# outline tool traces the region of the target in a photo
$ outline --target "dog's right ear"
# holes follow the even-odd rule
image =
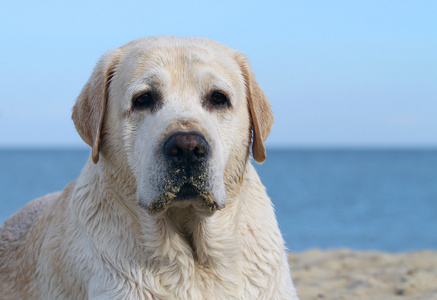
[[[115,68],[121,56],[121,51],[118,49],[108,52],[103,55],[95,67],[91,76],[86,83],[77,99],[73,109],[72,118],[76,128],[81,137],[86,143],[92,147],[92,158],[94,163],[97,163],[99,159],[100,144],[100,140],[107,101],[110,82],[114,74]]]

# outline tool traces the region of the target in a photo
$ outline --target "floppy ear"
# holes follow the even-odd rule
[[[266,152],[264,144],[271,129],[273,124],[273,113],[268,99],[257,82],[254,74],[252,71],[247,59],[243,54],[237,52],[237,59],[239,62],[245,82],[247,98],[251,118],[253,135],[252,150],[252,154],[255,160],[259,163],[265,162],[266,157]]]
[[[114,73],[115,67],[120,57],[120,51],[118,49],[108,52],[103,55],[95,67],[91,76],[86,83],[77,99],[73,109],[72,118],[76,128],[81,137],[86,143],[92,147],[92,158],[94,163],[97,163],[99,159],[100,139],[107,101],[109,89],[109,85]]]

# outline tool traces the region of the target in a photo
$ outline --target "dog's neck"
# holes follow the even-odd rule
[[[222,211],[216,212],[211,216],[200,215],[197,210],[190,206],[184,208],[172,207],[162,216],[167,224],[184,240],[184,244],[188,245],[191,249],[195,261],[200,264],[206,264],[210,265],[219,263],[220,258],[227,257],[237,257],[241,246],[237,241],[241,241],[239,227],[238,217],[232,207],[238,204],[234,201],[229,201],[226,208]]]
[[[192,213],[192,209],[187,208],[181,210],[171,209],[162,215],[150,217],[142,221],[142,229],[144,248],[148,253],[147,258],[148,266],[153,273],[162,274],[160,281],[166,289],[187,289],[186,283],[194,285],[202,284],[211,287],[226,283],[226,285],[234,287],[233,292],[240,290],[242,251],[239,227],[240,222],[236,220],[237,216],[233,214],[233,210],[227,208],[208,217],[200,217]],[[188,280],[182,276],[201,279],[197,281]],[[184,291],[174,293],[182,295]],[[230,206],[236,203],[229,203]]]
[[[239,202],[234,199],[228,199],[226,206],[223,210],[215,212],[212,216],[199,215],[197,211],[191,207],[182,208],[172,207],[167,212],[157,215],[152,215],[144,209],[138,206],[135,194],[130,190],[127,182],[118,182],[116,174],[108,173],[108,169],[103,169],[89,161],[84,169],[87,174],[88,182],[77,181],[77,190],[88,198],[83,201],[93,201],[99,210],[114,210],[110,215],[118,216],[120,220],[94,220],[102,215],[95,211],[77,212],[84,227],[88,224],[101,227],[103,232],[114,232],[123,230],[124,239],[130,238],[131,242],[137,244],[137,249],[144,253],[149,253],[148,257],[171,261],[175,259],[175,255],[190,256],[194,264],[204,264],[211,265],[220,263],[220,259],[227,258],[225,263],[229,263],[237,259],[240,251],[239,239]],[[93,182],[99,182],[97,194],[89,191],[96,188],[88,185],[90,172],[99,179]],[[93,199],[89,199],[90,194],[94,195]]]

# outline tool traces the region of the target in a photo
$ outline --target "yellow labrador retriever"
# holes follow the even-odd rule
[[[81,137],[93,150],[79,177],[62,191],[34,200],[8,219],[0,229],[0,299],[297,299],[290,275],[283,240],[276,221],[272,205],[249,158],[250,146],[255,160],[262,163],[266,158],[264,144],[274,120],[268,100],[257,83],[246,59],[242,54],[216,42],[198,38],[157,37],[137,40],[103,55],[78,98],[71,116]]]

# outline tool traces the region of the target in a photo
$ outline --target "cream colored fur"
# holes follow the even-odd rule
[[[135,41],[105,54],[99,62],[77,101],[73,111],[73,119],[80,135],[93,150],[79,177],[61,192],[51,194],[31,202],[6,221],[0,229],[0,299],[297,299],[290,275],[283,239],[278,228],[272,205],[249,158],[251,141],[254,158],[261,163],[265,158],[264,142],[274,121],[268,100],[258,85],[246,59],[242,54],[213,41],[195,38],[156,37]],[[152,201],[161,195],[170,195],[169,187],[162,188],[168,179],[159,150],[166,136],[177,131],[202,133],[210,145],[210,161],[205,171],[205,182],[217,209],[212,210],[200,203],[175,204],[170,201],[161,211],[152,211]],[[132,97],[152,88],[160,90],[161,102],[156,111],[137,111],[132,108]],[[232,104],[229,109],[210,109],[207,95],[213,88],[226,92]]]

